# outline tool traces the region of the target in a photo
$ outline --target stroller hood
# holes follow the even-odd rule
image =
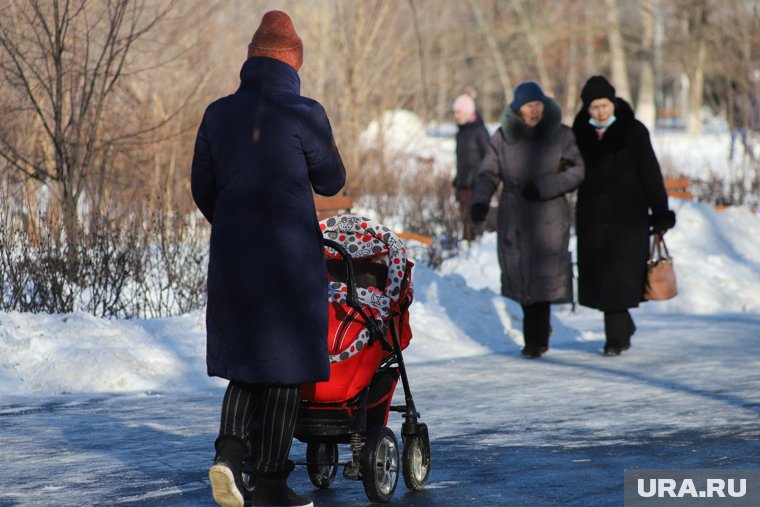
[[[323,236],[339,243],[350,253],[353,260],[368,259],[387,256],[388,275],[384,287],[377,290],[357,289],[360,302],[379,311],[381,315],[385,316],[398,307],[399,302],[412,294],[412,286],[405,287],[405,274],[412,264],[407,258],[406,250],[400,239],[387,227],[361,216],[348,214],[326,218],[319,223]],[[339,282],[331,282],[330,287],[330,301],[334,302],[345,303],[346,285]],[[325,251],[330,258],[339,259],[338,253],[326,246]]]

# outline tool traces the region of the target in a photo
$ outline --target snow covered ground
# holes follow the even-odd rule
[[[411,309],[414,339],[405,353],[417,407],[430,428],[434,454],[429,489],[415,496],[406,493],[401,480],[395,497],[399,505],[453,506],[475,501],[492,505],[623,505],[623,471],[627,468],[760,468],[760,216],[743,207],[719,212],[704,204],[671,199],[679,224],[665,236],[678,274],[679,296],[671,301],[646,303],[632,312],[638,327],[631,350],[614,359],[600,355],[604,339],[601,313],[567,304],[553,307],[551,350],[538,361],[521,360],[521,312],[518,305],[499,296],[499,275],[494,234],[488,234],[435,271],[419,263],[414,269],[415,301]],[[224,382],[205,376],[204,316],[200,311],[174,318],[150,320],[102,320],[85,314],[51,315],[0,313],[0,505],[211,505],[206,470],[211,456]],[[301,469],[291,483],[314,498],[318,506],[365,505],[361,485],[340,479],[329,492],[315,492]],[[303,460],[303,445],[295,444],[292,457]],[[400,422],[392,416],[390,426],[399,434]]]
[[[136,392],[217,388],[224,385],[220,380],[205,377],[204,312],[198,311],[180,317],[150,320],[104,320],[82,313],[64,315],[0,313],[0,395]],[[715,320],[733,321],[738,314],[745,318],[760,314],[760,216],[745,208],[734,208],[719,212],[704,204],[672,199],[671,206],[677,213],[678,225],[665,236],[676,267],[679,289],[679,296],[669,301],[644,303],[633,315],[666,314],[691,322],[694,315],[712,316]],[[415,339],[407,354],[409,364],[436,361],[507,351],[521,344],[521,311],[518,304],[499,296],[499,269],[496,257],[495,233],[488,233],[468,249],[447,260],[437,272],[419,263],[414,270],[415,300],[411,314]],[[563,305],[554,307],[557,335],[552,339],[602,344],[603,335],[594,322],[601,317],[595,311]]]

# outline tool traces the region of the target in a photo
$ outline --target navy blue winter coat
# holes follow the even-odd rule
[[[329,376],[329,358],[327,350],[327,277],[322,238],[315,212],[312,190],[323,195],[335,195],[345,184],[345,171],[324,109],[318,102],[300,95],[300,79],[294,68],[272,58],[257,57],[247,60],[242,67],[239,90],[208,105],[197,134],[191,176],[193,200],[212,225],[208,276],[207,335],[207,374],[245,383],[292,384],[326,380]]]

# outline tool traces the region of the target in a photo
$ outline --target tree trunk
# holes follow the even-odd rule
[[[584,60],[585,68],[585,74],[589,77],[594,74],[598,73],[595,63],[596,59],[596,54],[594,40],[594,31],[591,29],[583,30],[585,35],[584,48],[585,56]],[[586,7],[582,26],[590,27],[595,25],[592,22],[596,15],[595,6],[590,3],[586,3]]]
[[[40,245],[40,223],[39,204],[37,196],[37,182],[30,178],[22,179],[25,199],[28,211],[26,215],[27,219],[26,230],[29,237],[30,244],[37,249]]]
[[[617,5],[616,0],[606,0],[608,21],[608,38],[610,47],[611,67],[611,79],[616,89],[616,95],[630,101],[631,97],[630,88],[627,75],[627,60],[624,47]]]
[[[639,86],[636,109],[636,116],[650,131],[654,131],[656,118],[655,89],[654,58],[654,27],[655,23],[654,6],[654,0],[641,0],[640,12],[642,23],[642,39],[639,54],[639,64],[640,68],[639,79]]]
[[[565,89],[566,93],[565,100],[565,123],[572,125],[577,108],[579,97],[578,80],[579,82],[579,52],[578,35],[574,32],[569,33],[568,60],[568,70]],[[581,22],[580,16],[574,11],[572,15],[574,20]]]
[[[65,239],[67,266],[65,271],[65,275],[68,281],[77,283],[79,274],[77,269],[78,263],[77,248],[80,242],[80,226],[78,218],[78,205],[76,196],[72,191],[68,182],[65,180],[60,182],[61,198],[60,196],[62,222]]]
[[[708,2],[704,0],[695,0],[692,4],[690,9],[685,13],[686,17],[684,26],[688,43],[685,58],[685,67],[687,74],[688,84],[686,128],[687,134],[692,137],[700,136],[702,129],[702,115],[701,111],[703,103],[706,60],[707,60],[707,51],[706,36],[708,32]]]
[[[697,48],[694,68],[689,74],[688,110],[687,123],[687,134],[692,137],[696,137],[702,134],[702,116],[701,111],[703,103],[705,65],[706,61],[706,43],[701,37],[697,44]]]
[[[497,40],[493,31],[486,23],[484,14],[480,5],[474,0],[468,0],[468,4],[476,20],[477,24],[486,40],[490,52],[504,93],[505,101],[509,100],[513,88],[507,70],[504,57],[501,51]]]
[[[422,97],[422,103],[424,110],[424,117],[425,121],[430,121],[431,117],[431,110],[429,102],[429,91],[427,73],[428,60],[420,31],[419,23],[416,8],[414,2],[410,0],[409,5],[412,15],[412,20],[417,47],[419,75],[422,87],[421,91]]]

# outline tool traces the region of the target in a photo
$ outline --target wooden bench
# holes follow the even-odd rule
[[[677,178],[665,178],[664,180],[665,186],[668,196],[688,200],[694,200],[694,195],[689,190],[690,181],[688,177],[679,177]]]
[[[665,186],[668,196],[689,200],[694,200],[694,195],[689,190],[690,181],[688,177],[680,177],[676,178],[664,178]],[[723,211],[730,208],[730,205],[724,204],[716,204],[712,207],[717,211]]]
[[[353,200],[351,196],[345,195],[338,195],[329,197],[321,196],[315,196],[314,200],[317,214],[319,220],[335,215],[350,212],[353,205]]]

